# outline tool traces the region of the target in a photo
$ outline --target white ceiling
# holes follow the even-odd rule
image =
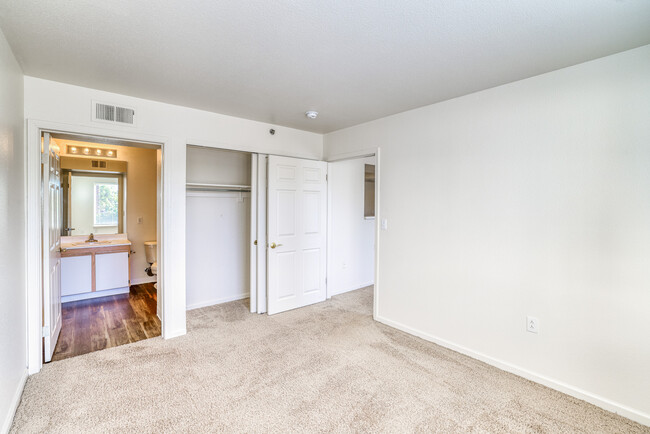
[[[543,73],[650,43],[650,0],[407,0],[385,1],[357,0],[250,0],[246,1],[184,0],[139,1],[129,0],[0,0],[0,25],[26,75],[217,112],[322,133]],[[321,112],[314,122],[303,115],[308,108]]]

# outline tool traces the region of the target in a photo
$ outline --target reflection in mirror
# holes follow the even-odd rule
[[[120,216],[124,216],[123,203],[123,181],[122,174],[94,173],[63,170],[63,177],[63,205],[64,222],[62,235],[67,236],[97,234],[113,234],[122,233],[123,220]]]

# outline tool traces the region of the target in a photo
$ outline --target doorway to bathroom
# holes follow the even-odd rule
[[[44,262],[43,279],[43,362],[55,361],[161,335],[161,305],[156,282],[159,269],[157,259],[161,217],[161,173],[162,151],[159,145],[87,136],[44,132],[41,137],[44,154],[41,170],[42,187],[43,257],[49,260]]]

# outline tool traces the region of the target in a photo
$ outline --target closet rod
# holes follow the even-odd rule
[[[193,190],[211,190],[228,191],[232,191],[251,192],[251,186],[247,185],[240,185],[218,184],[194,183],[186,183],[186,189]]]

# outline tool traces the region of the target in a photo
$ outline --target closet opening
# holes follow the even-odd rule
[[[254,170],[259,154],[188,145],[186,157],[186,309],[190,310],[238,300],[250,307],[251,292],[255,295],[256,275],[256,213],[257,200]]]

